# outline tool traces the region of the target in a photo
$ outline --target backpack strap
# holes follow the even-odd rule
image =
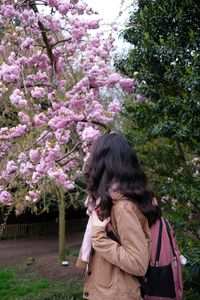
[[[168,222],[165,218],[164,220],[166,227],[167,233],[169,238],[170,244],[171,247],[174,260],[178,261],[177,260],[176,253],[175,254],[174,246],[172,241],[172,237],[170,231],[170,227]]]
[[[162,239],[162,233],[163,225],[162,218],[160,218],[159,222],[160,220],[159,232],[157,244],[156,256],[155,261],[155,266],[158,266],[159,265],[159,261],[161,249]]]
[[[121,244],[119,240],[115,234],[114,231],[110,230],[111,231],[107,231],[107,237],[108,237],[114,241],[121,245]]]

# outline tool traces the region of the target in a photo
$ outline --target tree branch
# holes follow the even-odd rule
[[[53,47],[60,43],[64,43],[69,41],[72,39],[70,38],[61,40],[58,41],[53,44],[52,43],[52,47]]]
[[[25,152],[29,151],[31,148],[37,144],[38,144],[39,141],[43,139],[46,135],[48,135],[49,132],[51,132],[51,130],[48,130],[41,138],[37,139],[36,140],[35,142],[26,149],[25,148]]]
[[[110,127],[103,123],[99,121],[93,120],[89,122],[87,119],[84,119],[78,122],[86,122],[101,126],[102,127],[108,130],[109,133],[110,131]]]
[[[56,73],[56,62],[53,54],[52,47],[49,42],[48,39],[46,32],[46,28],[45,27],[40,20],[39,22],[38,20],[38,25],[40,29],[43,40],[47,50],[47,54],[49,58],[53,71]],[[39,12],[35,3],[35,1],[29,1],[29,5],[31,9],[33,9],[34,12],[37,13]]]
[[[58,162],[59,162],[70,155],[71,154],[76,150],[77,150],[82,143],[83,142],[78,142],[72,149],[71,151],[70,151],[66,154],[60,158],[55,161]]]
[[[36,86],[42,86],[43,88],[43,86],[47,87],[51,87],[53,85],[42,83],[39,83],[35,84],[26,84],[26,88],[34,88]],[[21,83],[21,87],[20,85],[21,88],[25,88],[24,83]]]

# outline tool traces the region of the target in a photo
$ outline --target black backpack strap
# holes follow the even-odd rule
[[[172,243],[172,238],[169,225],[168,221],[165,219],[164,220],[166,227],[167,233],[169,238],[170,244],[172,251],[172,252],[174,259],[177,259],[176,254],[174,248],[173,241]]]
[[[162,218],[160,218],[159,234],[158,237],[157,246],[156,255],[155,262],[155,266],[158,266],[159,265],[159,261],[161,249],[162,239],[162,233],[163,225]]]
[[[122,244],[120,242],[113,231],[108,231],[107,233],[107,237],[108,237],[119,244]]]
[[[162,239],[162,235],[163,225],[162,218],[160,218],[159,223],[159,230],[157,244],[156,253],[155,262],[155,266],[157,266],[159,265],[159,261],[161,249]],[[150,291],[150,289],[149,284],[147,279],[146,281],[146,276],[148,277],[148,268],[146,275],[144,277],[137,277],[138,280],[140,284],[141,295],[143,299],[144,295],[148,295]],[[149,267],[150,269],[150,264]]]

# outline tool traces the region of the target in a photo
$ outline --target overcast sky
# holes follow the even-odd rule
[[[122,0],[85,0],[86,3],[90,5],[93,9],[99,12],[100,16],[101,17],[106,21],[104,22],[110,23],[114,21],[117,17],[119,13],[121,5]],[[124,0],[123,8],[123,20],[126,20],[128,16],[128,8],[125,12],[124,10],[128,7],[133,3],[137,1],[131,0]],[[121,17],[120,20],[122,19]]]

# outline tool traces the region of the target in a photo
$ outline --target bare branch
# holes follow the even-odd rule
[[[76,150],[77,150],[82,143],[83,142],[78,142],[72,149],[71,151],[70,151],[60,158],[55,161],[58,162],[59,162],[70,155],[71,154]]]
[[[37,144],[38,144],[38,142],[42,140],[43,138],[44,140],[44,137],[48,135],[49,132],[51,132],[51,130],[48,130],[41,138],[37,139],[36,140],[35,142],[28,147],[25,151],[26,152],[30,150],[31,148]]]
[[[36,83],[38,84],[26,84],[26,88],[31,88],[37,86],[35,85],[40,86],[42,86],[43,88],[43,86],[47,87],[51,87],[53,85],[41,83]],[[24,84],[22,83],[20,87],[23,88],[25,88]]]
[[[52,47],[53,47],[60,43],[64,43],[69,41],[72,39],[70,38],[66,39],[60,40],[53,44]]]
[[[62,167],[68,164],[71,160],[72,159],[68,159],[67,161],[63,163],[59,163],[60,166]],[[73,160],[75,160],[79,162],[80,161],[76,158],[73,158]]]
[[[110,127],[103,123],[99,121],[93,120],[90,121],[90,122],[86,119],[84,119],[78,122],[86,122],[101,126],[102,127],[108,130],[109,131],[110,131]]]

